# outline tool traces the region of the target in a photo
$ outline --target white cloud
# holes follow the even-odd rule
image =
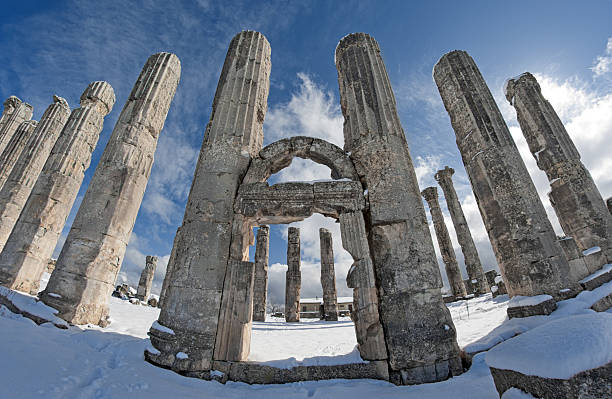
[[[612,37],[608,38],[608,39],[604,55],[598,56],[596,59],[595,65],[591,68],[595,76],[598,77],[607,73],[612,69]]]
[[[414,168],[417,176],[418,184],[421,189],[431,186],[435,186],[436,182],[434,176],[437,171],[441,169],[441,155],[432,155],[423,157],[419,156],[416,157],[415,162]]]

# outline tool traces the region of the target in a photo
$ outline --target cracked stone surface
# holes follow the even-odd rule
[[[452,295],[457,298],[466,297],[467,293],[458,263],[455,255],[454,250],[439,204],[437,191],[436,187],[429,187],[420,192],[428,204],[432,218],[436,235],[443,260]]]
[[[22,152],[25,148],[38,123],[37,121],[31,120],[27,120],[21,123],[8,143],[8,144],[0,156],[0,189],[2,188]]]
[[[66,101],[62,98],[54,96],[53,102],[45,111],[8,177],[0,192],[0,250],[3,249],[22,211],[54,145],[70,115],[70,109]],[[11,289],[24,290],[14,283],[15,275],[12,263],[0,267],[0,282]],[[28,293],[30,288],[24,287]]]
[[[22,123],[31,119],[33,112],[33,107],[14,96],[10,96],[3,104],[4,107],[2,115],[0,118],[0,154],[5,150],[17,130]]]
[[[301,271],[300,228],[288,227],[288,234],[287,263],[288,268],[286,273],[285,292],[285,320],[288,322],[300,322],[300,301],[301,279]]]
[[[511,296],[518,295],[529,296],[548,294],[557,297],[560,290],[569,286],[569,267],[537,192],[499,110],[484,80],[472,58],[465,51],[453,51],[443,56],[435,66],[433,75],[457,138],[457,142],[475,197],[508,291]]]
[[[261,225],[258,229],[256,240],[255,265],[255,270],[253,294],[253,321],[265,321],[268,283],[269,240],[269,226]]]
[[[331,232],[321,227],[319,230],[320,241],[321,265],[321,282],[323,293],[324,319],[328,321],[338,321],[337,295],[335,273],[334,263],[333,244]]]
[[[237,191],[252,158],[256,157],[263,144],[263,123],[267,107],[270,67],[270,44],[260,32],[246,31],[236,35],[230,43],[213,102],[211,118],[207,126],[186,208],[182,226],[175,239],[172,258],[168,266],[171,273],[158,322],[174,331],[172,336],[156,329],[150,329],[151,343],[160,353],[145,352],[147,361],[183,372],[209,370],[214,356],[219,360],[245,360],[249,350],[252,315],[252,286],[254,270],[248,263],[248,242],[232,239],[232,230],[250,237],[249,228],[238,217],[234,224],[234,201]],[[232,283],[232,276],[240,277],[240,289],[224,292],[224,283]],[[181,351],[188,354],[188,359],[178,359],[174,356]],[[250,280],[251,304],[246,301],[249,295]]]
[[[15,277],[13,285],[33,294],[37,294],[41,277],[53,253],[82,183],[103,126],[104,117],[111,111],[115,101],[114,91],[108,83],[99,81],[90,83],[81,96],[79,108],[73,110],[70,115],[49,155],[5,246],[5,250],[0,256],[0,267],[11,267]]]
[[[507,84],[506,97],[517,113],[517,118],[524,136],[539,168],[547,174],[551,189],[549,197],[564,233],[575,240],[580,250],[584,251],[594,247],[600,247],[605,256],[599,266],[612,261],[612,216],[608,210],[604,201],[588,170],[581,161],[579,152],[551,104],[542,95],[540,86],[532,74],[524,73],[517,78],[509,80]],[[574,273],[576,282],[591,273]]]
[[[447,205],[463,255],[469,282],[471,287],[469,293],[483,294],[491,292],[475,245],[459,200],[452,181],[452,176],[454,173],[454,169],[447,166],[439,171],[434,175],[436,180],[442,188]]]
[[[372,37],[363,33],[355,33],[342,38],[336,50],[336,62],[344,124],[344,151],[349,152],[364,189],[368,190],[369,208],[365,213],[366,229],[377,282],[380,322],[383,328],[392,383],[405,384],[439,381],[462,373],[455,328],[441,295],[442,282],[413,165],[404,132],[397,114],[396,103],[378,45]]]
[[[46,289],[41,296],[42,301],[59,311],[57,315],[74,324],[97,324],[104,325],[108,323],[108,301],[116,280],[153,165],[155,149],[180,78],[180,61],[176,55],[169,53],[157,53],[148,58],[119,117],[79,208]],[[58,293],[61,297],[51,296],[50,293]]]
[[[143,301],[147,301],[149,297],[151,291],[151,287],[154,277],[155,270],[157,265],[158,258],[155,256],[146,256],[146,263],[145,267],[142,272],[140,278],[136,296],[139,300]]]

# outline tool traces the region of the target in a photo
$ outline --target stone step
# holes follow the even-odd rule
[[[612,293],[611,293],[606,296],[600,299],[591,306],[591,309],[597,312],[604,312],[611,308],[612,306]]]
[[[601,269],[580,281],[581,286],[586,290],[591,291],[612,280],[612,264],[607,264]]]

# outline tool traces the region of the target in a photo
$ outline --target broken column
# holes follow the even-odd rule
[[[452,181],[452,176],[454,173],[454,169],[447,166],[443,169],[438,171],[435,175],[435,179],[437,180],[443,191],[449,211],[464,258],[468,279],[473,289],[476,294],[484,294],[490,291],[479,256],[459,200]]]
[[[9,142],[5,149],[0,156],[0,189],[2,188],[18,159],[28,142],[38,123],[37,121],[32,120],[28,120],[21,123]]]
[[[53,253],[83,181],[85,172],[90,165],[92,154],[97,144],[105,116],[111,111],[115,101],[114,91],[108,83],[99,81],[90,83],[81,96],[79,108],[73,110],[70,116],[51,151],[15,225],[0,256],[0,268],[11,270],[13,278],[12,287],[33,294],[38,293],[39,283],[46,266]]]
[[[255,264],[255,271],[253,293],[253,321],[265,321],[268,281],[269,238],[269,226],[263,225],[258,228],[256,241]]]
[[[560,290],[568,287],[569,266],[556,237],[537,192],[499,110],[484,80],[472,58],[465,51],[453,51],[443,56],[434,68],[434,78],[456,134],[458,147],[475,195],[477,203],[510,295],[533,296],[546,293],[558,298]]]
[[[263,122],[267,107],[270,67],[270,46],[265,37],[258,32],[244,31],[235,36],[230,43],[213,103],[211,117],[206,129],[182,224],[173,248],[175,255],[168,266],[172,274],[157,324],[172,329],[173,335],[152,327],[149,333],[155,351],[145,351],[145,358],[152,363],[184,372],[210,370],[216,344],[224,282],[229,267],[247,267],[248,252],[230,249],[234,216],[233,210],[235,195],[252,158],[256,157],[263,144]],[[246,359],[252,314],[243,313],[244,322],[239,329],[228,326],[228,334],[237,333],[239,340],[223,347]],[[176,353],[181,351],[189,355],[186,359],[176,358]],[[234,261],[228,265],[230,251]]]
[[[612,216],[608,210],[604,201],[588,170],[581,161],[580,156],[572,140],[551,104],[542,95],[540,86],[532,74],[524,73],[517,78],[508,80],[506,87],[506,97],[517,113],[517,118],[524,136],[539,168],[546,173],[551,187],[549,197],[564,233],[575,240],[580,250],[585,253],[595,251],[598,247],[604,254],[597,268],[608,262],[612,262]],[[578,280],[587,276],[582,274]]]
[[[39,176],[52,149],[70,114],[70,109],[66,101],[61,97],[53,96],[54,102],[46,110],[13,168],[0,192],[0,251],[3,249]],[[12,280],[14,275],[6,275],[10,272],[3,265],[0,269],[0,281],[4,284]]]
[[[301,279],[301,267],[300,232],[299,228],[289,227],[288,232],[287,264],[288,268],[286,273],[285,306],[285,318],[286,322],[300,322],[300,301]]]
[[[400,384],[407,384],[438,381],[463,373],[454,325],[441,296],[442,281],[407,142],[397,112],[395,100],[378,45],[372,37],[363,33],[355,33],[342,38],[336,50],[336,61],[344,123],[344,150],[350,153],[361,180],[368,192],[370,206],[366,214],[368,239],[377,279],[380,321],[383,327],[387,349],[391,381]]]
[[[331,232],[323,228],[319,228],[320,241],[321,263],[321,283],[323,291],[323,298],[324,318],[328,321],[338,321],[337,294],[334,263],[333,245]]]
[[[10,96],[3,104],[4,108],[0,121],[0,154],[5,150],[14,134],[22,122],[26,121],[31,119],[33,112],[33,108],[30,104],[24,103],[18,98],[14,96]]]
[[[136,296],[139,300],[143,301],[147,301],[149,297],[156,267],[158,259],[156,256],[146,256],[146,263],[145,267],[142,272],[140,278]]]
[[[59,311],[57,315],[74,324],[107,324],[109,298],[119,271],[151,171],[155,149],[180,77],[180,63],[178,57],[170,53],[159,53],[149,57],[121,113],[89,185],[58,259],[56,268],[41,296],[42,301]]]
[[[458,263],[454,251],[453,247],[439,204],[437,191],[436,187],[429,187],[420,192],[428,204],[432,218],[440,250],[445,266],[447,276],[452,293],[455,298],[462,298],[467,296],[466,290]]]

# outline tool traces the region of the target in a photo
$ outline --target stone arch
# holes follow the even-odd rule
[[[264,182],[273,174],[289,166],[294,157],[298,157],[311,160],[318,163],[328,166],[331,170],[331,175],[333,179],[347,179],[359,181],[358,175],[351,159],[341,148],[331,143],[321,139],[301,136],[297,136],[289,138],[282,139],[268,145],[258,152],[258,156],[252,160],[248,170],[243,180],[243,184],[256,183],[260,183]]]

